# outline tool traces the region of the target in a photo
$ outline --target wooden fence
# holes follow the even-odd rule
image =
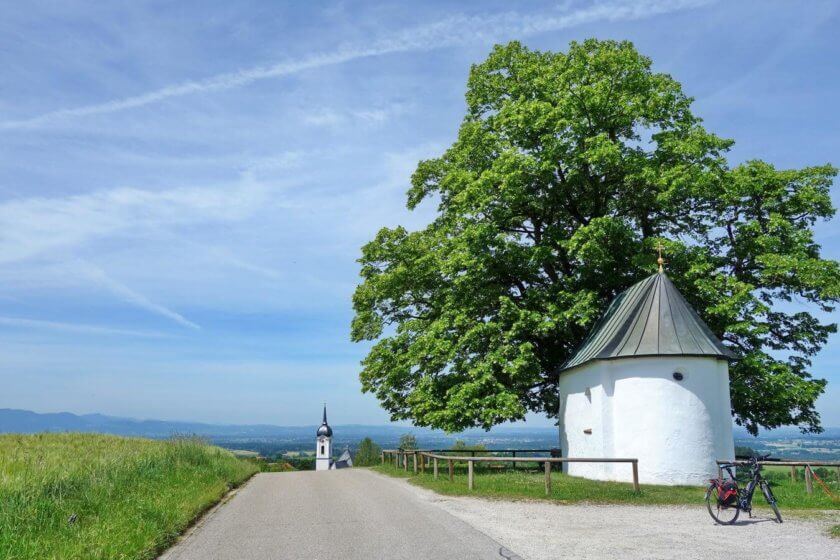
[[[439,461],[447,461],[449,480],[454,482],[454,466],[456,462],[467,462],[468,490],[474,490],[474,464],[478,462],[483,463],[543,463],[545,478],[545,492],[548,496],[551,491],[551,465],[557,463],[583,462],[592,463],[629,463],[632,467],[633,486],[635,491],[639,492],[638,467],[638,459],[628,458],[585,458],[539,457],[517,457],[475,456],[474,452],[471,456],[444,455],[426,450],[396,450],[382,450],[381,459],[383,464],[387,461],[408,470],[408,456],[412,457],[413,469],[414,473],[425,473],[425,469],[431,464],[434,478],[439,478]],[[527,451],[533,452],[537,450],[517,450],[522,452]],[[458,453],[459,451],[446,450],[451,453]]]
[[[798,461],[776,460],[771,459],[766,461],[759,461],[758,463],[763,466],[777,466],[790,467],[790,472],[791,480],[795,482],[798,478],[797,467],[804,467],[804,481],[807,494],[813,494],[813,480],[815,476],[813,471],[813,467],[835,467],[839,483],[840,481],[840,462],[826,461]],[[726,464],[734,464],[740,466],[745,466],[750,465],[748,461],[737,460],[735,461],[717,460],[719,475],[722,478],[722,469],[719,465]],[[833,495],[827,489],[828,495]]]

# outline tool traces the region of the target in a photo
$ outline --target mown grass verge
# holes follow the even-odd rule
[[[446,495],[465,495],[497,498],[550,500],[562,503],[582,503],[655,505],[660,504],[691,505],[703,505],[705,487],[642,485],[640,492],[634,492],[632,484],[591,480],[570,476],[557,472],[552,473],[551,495],[545,496],[544,472],[533,470],[505,470],[501,471],[477,470],[474,490],[468,491],[466,469],[463,465],[456,466],[454,481],[449,481],[446,464],[442,462],[439,477],[436,481],[428,468],[425,474],[414,475],[410,467],[408,472],[390,465],[384,465],[373,467],[379,472],[393,476],[408,478],[410,482]],[[769,481],[783,514],[785,510],[840,510],[840,505],[815,486],[813,494],[806,494],[802,481],[792,483],[782,469],[766,468],[764,474]],[[752,503],[757,511],[769,510],[758,490]],[[835,480],[832,491],[840,486]]]
[[[137,560],[154,558],[204,511],[258,470],[257,465],[235,458],[231,453],[195,439],[175,439],[163,441],[89,434],[39,434],[35,435],[0,435],[0,558],[11,560],[48,559],[75,560]]]

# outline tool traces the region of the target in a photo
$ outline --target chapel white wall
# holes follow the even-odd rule
[[[561,374],[559,379],[561,448],[567,457],[639,458],[639,482],[662,484],[700,484],[717,475],[716,460],[734,458],[728,368],[726,361],[711,358],[658,356],[595,361]],[[573,475],[602,480],[633,480],[630,464],[564,463],[564,471]],[[683,374],[684,380],[678,382],[672,377],[675,370]]]

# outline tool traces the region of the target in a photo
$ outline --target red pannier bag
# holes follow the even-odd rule
[[[718,496],[718,501],[721,506],[731,506],[736,504],[738,496],[737,486],[734,481],[725,481],[719,485]]]

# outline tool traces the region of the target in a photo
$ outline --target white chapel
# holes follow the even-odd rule
[[[660,257],[660,271],[631,287],[616,297],[584,342],[561,369],[558,382],[561,449],[567,457],[612,458],[638,458],[639,482],[671,485],[704,483],[717,475],[716,459],[734,459],[734,454],[728,364],[736,357],[714,334],[678,291],[662,270]],[[627,463],[564,463],[564,472],[594,479],[632,481],[632,470]]]

